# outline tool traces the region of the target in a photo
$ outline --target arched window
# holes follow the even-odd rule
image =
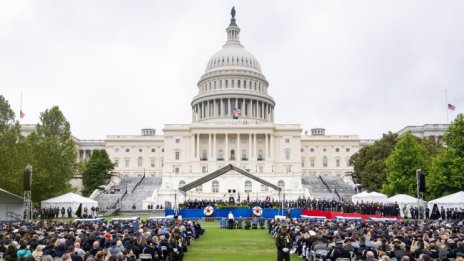
[[[219,149],[218,154],[218,160],[224,160],[224,154],[222,149]]]
[[[290,150],[288,149],[286,150],[285,151],[285,158],[286,160],[290,160],[290,155],[291,157]]]
[[[264,160],[263,151],[264,150],[260,149],[258,151],[258,160]]]
[[[235,150],[232,149],[230,152],[230,160],[235,160]]]
[[[205,149],[203,149],[202,154],[202,160],[207,160],[208,156],[207,158],[207,150]]]
[[[247,152],[244,148],[242,151],[242,156],[241,154],[242,160],[247,160],[248,159],[247,156]]]
[[[215,181],[212,182],[212,192],[214,193],[218,193],[219,191],[219,182],[215,180]]]
[[[179,181],[179,188],[185,185],[187,183],[183,180]]]
[[[261,185],[261,191],[263,192],[268,191],[268,187],[266,185],[262,184]]]
[[[278,183],[278,187],[282,188],[280,189],[285,189],[285,182],[283,180],[279,180]]]
[[[328,160],[327,156],[323,156],[323,160],[322,158],[323,163],[323,167],[327,167],[328,165]]]
[[[142,157],[138,157],[137,164],[139,168],[143,166],[143,161]]]
[[[202,185],[200,185],[196,187],[195,190],[197,192],[202,192]]]
[[[245,181],[245,193],[253,192],[252,191],[252,182],[250,180],[246,180],[248,181]]]

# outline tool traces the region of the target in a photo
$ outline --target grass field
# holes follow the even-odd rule
[[[206,233],[191,245],[184,257],[184,261],[263,261],[276,260],[276,251],[274,239],[268,233],[267,229],[249,230],[234,230],[220,229],[218,222],[202,222],[202,226],[206,229]]]

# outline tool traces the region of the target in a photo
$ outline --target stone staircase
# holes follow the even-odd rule
[[[302,181],[303,188],[307,189],[312,198],[318,199],[337,200],[346,200],[351,201],[351,196],[355,194],[355,189],[350,185],[345,183],[342,177],[336,176],[303,176]]]
[[[336,191],[342,200],[349,201],[351,201],[351,198],[355,193],[356,195],[355,188],[348,184],[344,182],[342,177],[336,176],[324,176],[322,178],[330,189],[334,192]]]
[[[131,184],[128,190],[128,194],[122,199],[121,211],[132,211],[133,204],[135,204],[137,210],[142,210],[142,205],[143,201],[146,197],[150,197],[153,193],[155,189],[159,189],[162,184],[162,177],[145,177],[140,184],[136,187],[137,182]]]

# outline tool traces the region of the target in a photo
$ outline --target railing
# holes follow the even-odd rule
[[[145,172],[142,177],[133,188],[131,192],[131,195],[135,190],[143,181],[145,177]]]
[[[262,157],[258,157],[257,160],[260,161],[264,161],[264,158]]]
[[[337,190],[335,186],[334,191],[337,196],[339,200],[343,200],[342,199]]]
[[[10,211],[10,212],[7,213],[7,217],[11,220],[19,221],[22,220],[22,216],[20,214],[16,214],[16,213]]]
[[[246,157],[242,157],[242,159],[241,157],[242,161],[247,161],[249,159]]]
[[[205,158],[201,158],[200,161],[207,161],[209,159]]]
[[[329,192],[333,192],[332,191],[328,185],[322,177],[322,176],[319,175],[319,177],[322,183],[326,186],[329,191]]]
[[[217,158],[217,161],[224,161],[224,158]]]

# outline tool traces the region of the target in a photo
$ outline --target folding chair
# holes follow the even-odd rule
[[[152,255],[150,254],[141,253],[140,255],[139,253],[139,259],[143,261],[146,260],[147,260],[151,261],[152,259]]]

